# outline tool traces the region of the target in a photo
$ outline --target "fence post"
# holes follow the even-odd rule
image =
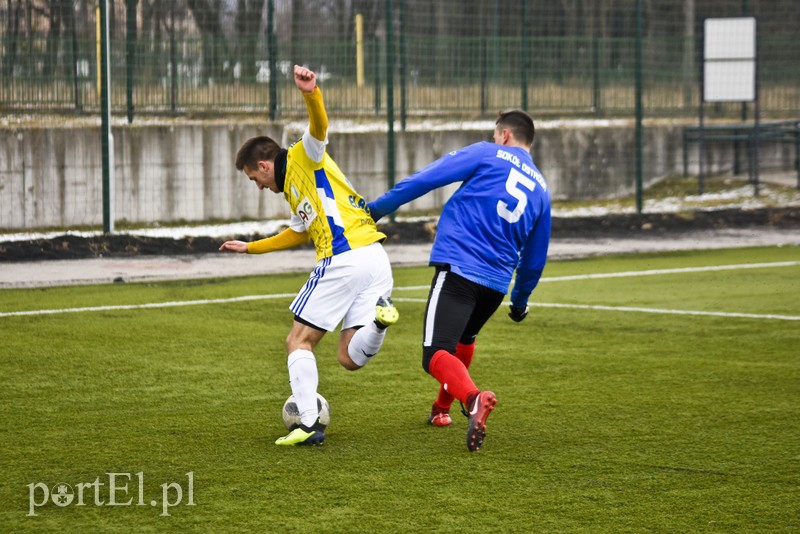
[[[175,11],[174,2],[170,4],[170,28],[169,32],[170,38],[170,54],[171,76],[171,90],[170,94],[171,110],[175,114],[177,107],[177,66],[175,40]]]
[[[388,166],[387,179],[387,189],[393,189],[395,182],[395,153],[394,120],[393,83],[394,57],[393,36],[393,17],[392,0],[386,0],[386,76],[387,122],[388,126],[387,157]]]
[[[70,10],[69,22],[71,37],[71,70],[73,78],[73,94],[76,112],[82,110],[81,102],[80,87],[78,67],[78,51],[76,25],[75,20],[76,16],[73,10]]]
[[[529,2],[524,0],[523,5],[523,17],[521,35],[521,44],[522,48],[521,53],[522,68],[521,77],[521,106],[523,110],[527,111],[528,107],[528,72],[530,67],[529,54],[529,33],[530,13]]]
[[[481,115],[485,115],[487,113],[488,105],[488,90],[487,86],[488,82],[488,64],[488,42],[487,44],[488,39],[485,28],[482,28],[479,45],[480,49],[479,63],[480,75],[480,109]],[[483,22],[481,23],[484,25],[487,23]]]
[[[267,22],[268,50],[269,86],[269,118],[274,121],[277,117],[277,44],[275,34],[274,25],[275,13],[274,0],[268,0],[268,18]]]
[[[407,82],[406,73],[407,69],[406,54],[406,37],[405,14],[406,0],[399,0],[400,19],[399,21],[400,27],[399,44],[400,48],[399,52],[400,58],[400,79],[401,101],[401,130],[406,131],[407,108]]]
[[[687,110],[691,108],[693,100],[693,90],[694,78],[696,74],[696,69],[694,64],[695,54],[694,50],[696,45],[695,38],[696,15],[695,0],[685,0],[684,13],[683,62],[683,107]]]
[[[596,114],[601,114],[601,90],[600,67],[600,49],[599,26],[599,7],[595,2],[592,14],[592,71],[593,75],[592,104],[592,112]]]
[[[374,112],[376,116],[380,113],[381,103],[380,56],[380,40],[375,36],[372,40],[373,46],[372,46],[374,90],[373,96],[374,102]]]
[[[363,32],[363,14],[357,13],[355,17],[356,47],[356,85],[359,91],[364,87],[364,55]]]
[[[635,149],[636,207],[637,213],[641,214],[643,209],[643,133],[643,49],[643,0],[636,0],[636,24],[635,55]]]
[[[110,126],[110,93],[109,54],[108,9],[107,0],[100,0],[99,4],[100,24],[100,75],[102,150],[103,184],[103,233],[112,233],[114,229],[113,188],[114,183],[113,176],[113,138]]]
[[[136,0],[126,0],[126,82],[127,118],[129,124],[133,122],[134,107],[133,98],[133,79],[134,67],[135,49],[137,37],[136,16]]]

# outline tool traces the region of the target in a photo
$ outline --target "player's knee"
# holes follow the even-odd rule
[[[430,347],[428,346],[423,347],[422,367],[426,373],[430,374],[430,366],[431,360],[436,352],[438,352],[439,348]]]
[[[358,365],[350,358],[348,353],[338,352],[338,361],[342,367],[350,371],[356,371],[362,368]]]
[[[466,345],[470,345],[476,342],[477,334],[473,335],[469,334],[465,334],[459,339],[459,343]]]
[[[287,353],[291,353],[293,344],[292,341],[292,337],[291,332],[285,339],[285,345]]]
[[[293,351],[298,347],[298,341],[297,337],[291,331],[287,336],[285,340],[285,344],[287,353],[291,353]]]

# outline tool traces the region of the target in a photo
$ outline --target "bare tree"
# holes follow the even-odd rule
[[[69,12],[72,8],[70,0],[48,0],[44,6],[43,11],[48,20],[48,28],[46,40],[46,47],[42,74],[46,77],[51,79],[54,75],[62,48],[62,34]]]
[[[17,54],[18,46],[18,41],[21,34],[20,29],[20,25],[22,18],[22,3],[11,0],[7,0],[7,14],[5,38],[7,43],[5,49],[3,69],[4,76],[9,80],[12,76]]]
[[[237,10],[235,15],[236,47],[235,57],[240,62],[242,69],[241,75],[243,81],[254,82],[257,77],[256,58],[264,56],[264,52],[259,50],[259,36],[261,32],[262,20],[264,10],[265,0],[237,0]]]
[[[222,0],[186,0],[201,36],[202,60],[201,78],[206,79],[212,79],[222,75],[222,56],[227,47],[222,30],[221,17]],[[219,53],[222,48],[222,54]]]

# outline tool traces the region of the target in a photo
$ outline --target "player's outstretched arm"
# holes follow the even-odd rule
[[[308,242],[309,236],[307,232],[298,232],[288,227],[287,229],[271,237],[251,242],[245,242],[236,240],[224,242],[218,250],[241,253],[260,254],[292,248]]]
[[[472,176],[484,152],[489,145],[485,143],[477,143],[450,153],[442,157],[398,183],[395,187],[368,204],[369,213],[376,222],[384,216],[395,212],[399,207],[420,197],[437,188],[459,181],[465,180]]]

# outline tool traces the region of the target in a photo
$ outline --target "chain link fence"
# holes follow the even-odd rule
[[[391,1],[337,0],[109,0],[113,113],[131,114],[261,112],[270,109],[275,117],[302,114],[302,102],[295,96],[289,73],[294,62],[315,68],[323,87],[335,88],[326,95],[329,108],[338,114],[372,115],[386,112],[387,61],[393,73],[395,108],[408,115],[482,115],[513,106],[535,110],[538,115],[625,115],[634,112],[636,39],[635,0],[569,0],[546,2],[483,0],[395,0]],[[766,113],[789,114],[800,112],[800,4],[795,0],[668,0],[645,3],[642,49],[644,105],[647,116],[694,115],[698,107],[700,32],[705,17],[754,16],[758,18],[761,110]],[[0,109],[5,111],[97,113],[99,107],[97,65],[98,50],[95,2],[88,0],[8,0],[0,5]],[[391,56],[387,55],[387,20],[392,26]],[[720,106],[718,113],[737,114],[737,106]]]
[[[533,152],[556,200],[600,199],[635,193],[640,211],[642,187],[681,172],[698,175],[701,149],[685,130],[696,121],[700,107],[703,24],[708,17],[756,17],[758,26],[759,106],[765,121],[792,123],[785,136],[765,142],[758,165],[800,175],[800,4],[797,0],[565,0],[548,1],[501,0],[103,0],[6,0],[0,3],[0,232],[39,228],[106,228],[113,221],[129,226],[287,217],[286,206],[277,195],[255,195],[251,184],[233,169],[232,159],[242,141],[253,135],[268,134],[286,146],[300,135],[294,126],[306,120],[305,106],[292,81],[292,65],[303,64],[315,69],[331,117],[344,126],[329,131],[329,149],[361,194],[373,199],[393,183],[451,150],[488,137],[498,110],[524,107],[536,117],[537,134]],[[740,172],[754,159],[747,136],[735,130],[736,142],[705,143],[708,173]],[[98,8],[104,4],[109,21],[111,136],[97,130],[101,113]],[[708,120],[740,124],[753,119],[753,105],[728,102],[704,106]],[[428,213],[441,206],[444,197],[433,197],[412,207]],[[402,130],[394,137],[394,118]]]

